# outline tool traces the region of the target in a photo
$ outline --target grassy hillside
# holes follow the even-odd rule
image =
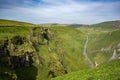
[[[119,74],[120,76],[119,70],[120,72],[119,65],[120,67],[119,60],[115,61],[111,62],[113,63],[106,64],[112,55],[114,51],[115,50],[116,50],[120,49],[120,47],[118,47],[118,46],[120,42],[120,31],[119,29],[115,29],[114,26],[110,27],[111,29],[105,27],[105,25],[103,26],[106,28],[101,28],[101,25],[100,28],[94,26],[94,28],[92,27],[82,27],[78,29],[87,35],[88,32],[89,34],[89,41],[87,47],[87,53],[89,57],[93,62],[95,64],[96,61],[99,66],[100,67],[98,67],[94,69],[85,70],[77,72],[75,72],[68,74],[64,76],[57,77],[57,78],[51,80],[99,80],[97,79],[104,80],[118,80],[120,79]],[[117,55],[119,55],[120,53],[120,51],[117,51]],[[100,66],[101,64],[103,66]]]
[[[119,74],[120,76],[120,60],[115,60],[117,61],[114,61],[110,63],[108,63],[104,65],[97,67],[93,69],[86,70],[74,72],[60,77],[58,77],[54,79],[51,80],[119,80],[120,78]]]
[[[91,25],[91,27],[94,27],[100,29],[115,29],[119,28],[120,30],[120,21],[119,20],[117,21],[111,21],[99,23],[97,24]]]
[[[22,49],[24,53],[25,52],[30,51],[32,52],[33,51],[37,58],[39,56],[41,57],[40,61],[42,61],[42,67],[43,68],[39,67],[39,64],[35,64],[34,68],[35,67],[37,68],[37,72],[36,79],[41,80],[49,79],[48,74],[51,69],[54,71],[54,76],[63,75],[65,70],[68,72],[71,72],[84,69],[88,69],[89,67],[89,66],[84,57],[82,53],[83,51],[83,47],[85,40],[85,34],[78,30],[74,30],[69,28],[63,27],[53,27],[49,28],[52,32],[56,32],[55,33],[53,40],[50,41],[49,45],[50,46],[46,45],[46,40],[43,44],[41,41],[41,37],[39,41],[41,43],[37,45],[37,49],[39,51],[36,51],[36,49],[30,47],[35,47],[33,46],[32,46],[28,43],[30,41],[29,37],[30,35],[30,31],[34,28],[19,27],[21,28],[15,27],[6,27],[3,29],[4,28],[0,28],[0,34],[2,37],[1,39],[4,43],[4,39],[10,38],[9,39],[13,38],[13,37],[18,35],[22,37],[26,37],[27,41],[27,42],[23,42],[25,43],[21,45],[13,45],[17,47],[17,52],[12,51],[12,52],[9,53],[14,56],[15,55],[22,54],[21,51]],[[35,29],[34,32],[36,36],[31,37],[31,40],[32,42],[36,41],[37,35],[40,33],[41,27],[39,27]],[[15,70],[16,74],[21,77],[18,78],[22,78],[22,75],[26,73],[26,72],[23,73],[20,67],[19,69]],[[21,80],[26,80],[26,78],[25,78]],[[27,68],[24,69],[27,70]],[[5,68],[3,71],[4,72]],[[25,75],[24,77],[26,77]],[[32,78],[31,80],[33,80]],[[12,46],[12,43],[11,44]],[[14,50],[14,47],[13,48]]]
[[[111,29],[107,28],[106,29],[102,28],[100,29],[96,27],[87,27],[87,26],[77,29],[66,27],[57,26],[45,27],[50,30],[51,33],[54,33],[54,35],[48,34],[49,39],[50,37],[49,45],[47,45],[47,40],[42,41],[41,31],[42,27],[38,26],[39,27],[31,26],[33,27],[28,27],[27,28],[28,24],[21,22],[2,20],[1,21],[4,26],[0,27],[0,47],[1,49],[4,45],[5,47],[4,49],[6,53],[8,51],[6,51],[7,49],[10,54],[11,57],[16,56],[20,57],[25,55],[27,53],[32,53],[33,55],[34,63],[31,65],[27,67],[23,67],[13,68],[10,66],[6,65],[0,66],[1,70],[0,73],[0,77],[4,80],[8,80],[9,78],[17,76],[19,80],[27,80],[25,79],[34,80],[49,80],[54,77],[61,76],[65,75],[67,72],[69,76],[69,73],[74,72],[79,70],[80,72],[83,71],[84,75],[83,74],[83,78],[87,79],[88,78],[86,72],[91,73],[90,65],[89,64],[83,53],[84,53],[84,46],[86,41],[86,37],[89,32],[89,36],[87,46],[87,55],[95,65],[95,61],[100,65],[106,64],[107,63],[109,58],[111,57],[114,50],[115,49],[119,50],[116,48],[120,42],[120,30],[117,29],[112,27]],[[10,58],[5,56],[1,57],[0,55],[1,62],[0,60],[0,64],[3,63],[7,63],[3,61],[5,60],[8,64],[9,63],[8,58]],[[5,27],[6,24],[9,24],[6,22],[10,22],[11,26],[9,27]],[[111,46],[110,51],[106,51],[106,48],[110,48]],[[16,26],[20,23],[22,26],[20,27]],[[117,65],[118,61],[112,63]],[[8,74],[9,72],[9,76],[4,75],[7,73]],[[8,40],[8,44],[4,43]],[[89,78],[93,80],[94,77]],[[119,54],[119,51],[117,51],[117,54]],[[107,67],[107,65],[103,67]],[[59,78],[55,78],[57,79],[59,80]],[[102,68],[97,68],[100,69]]]
[[[0,27],[10,27],[23,26],[28,26],[26,27],[30,26],[34,26],[35,25],[30,23],[17,21],[2,19],[0,19]]]
[[[87,50],[87,52],[89,56],[94,63],[97,62],[99,65],[102,64],[106,63],[113,54],[115,49],[116,51],[117,49],[117,54],[119,54],[119,51],[118,50],[120,47],[118,46],[120,42],[120,37],[119,33],[120,35],[120,31],[119,29],[115,29],[109,30],[110,29],[106,30],[107,29],[103,30],[105,29],[99,30],[98,28],[94,29],[96,28],[89,30],[90,35],[89,36],[89,40]]]

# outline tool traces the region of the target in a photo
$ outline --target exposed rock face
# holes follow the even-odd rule
[[[20,45],[24,43],[25,42],[25,38],[24,37],[16,36],[12,38],[11,41],[13,44]]]
[[[0,64],[6,64],[2,66],[8,67],[14,70],[16,69],[20,69],[25,67],[25,68],[33,66],[32,63],[36,63],[41,66],[38,68],[42,68],[47,67],[49,69],[47,74],[49,78],[50,77],[55,77],[59,75],[62,75],[67,73],[66,65],[64,65],[63,59],[65,51],[63,49],[58,51],[56,47],[57,52],[54,51],[56,50],[52,50],[55,49],[48,45],[47,46],[47,48],[46,46],[46,44],[39,44],[42,43],[40,35],[42,34],[37,34],[33,31],[36,31],[33,29],[31,33],[31,35],[27,35],[27,37],[15,36],[11,38],[6,39],[5,41],[6,42],[1,45],[0,46]],[[45,46],[48,50],[49,52],[53,51],[58,54],[56,54],[56,58],[54,61],[53,56],[51,57],[50,61],[46,60],[45,59],[41,53],[40,50],[40,46]],[[51,34],[49,34],[50,38],[50,40],[52,40],[54,36],[54,33],[51,32]],[[58,46],[58,43],[56,43],[56,46]],[[49,54],[48,57],[49,58],[50,58]]]
[[[97,61],[95,61],[95,66],[97,67],[99,64],[98,65]]]
[[[110,52],[112,48],[111,46],[106,48],[101,48],[101,51],[106,51],[104,52],[110,53]]]
[[[108,61],[109,62],[113,60],[118,59],[118,56],[116,52],[116,50],[115,48],[112,56]]]
[[[28,54],[20,56],[12,56],[10,57],[11,61],[10,59],[11,63],[11,65],[13,68],[24,67],[32,65],[33,61],[33,60],[32,56],[33,58],[32,53],[31,53],[29,54]],[[27,59],[27,57],[28,57],[28,58]]]

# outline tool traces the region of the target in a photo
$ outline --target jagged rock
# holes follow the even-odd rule
[[[119,52],[120,52],[120,48],[116,50],[118,51]]]
[[[120,43],[116,46],[119,48],[120,48]]]
[[[120,43],[119,43],[116,48],[117,48],[117,51],[120,52]]]
[[[32,65],[33,61],[33,57],[32,59],[33,56],[31,52],[30,54],[27,54],[19,56],[11,56],[11,61],[13,69],[14,68],[23,67]]]
[[[98,65],[97,61],[95,61],[95,66],[97,67],[99,64]]]
[[[20,45],[24,43],[25,39],[24,37],[18,36],[14,36],[11,40],[12,43],[18,45]]]
[[[56,77],[55,71],[53,70],[49,70],[48,74],[48,78],[49,77],[53,78]]]
[[[118,59],[118,56],[115,49],[114,50],[112,57],[107,61],[109,62],[113,60]]]
[[[48,51],[52,52],[50,51],[52,51],[50,47],[48,45]]]
[[[105,51],[109,53],[111,50],[111,46],[107,48],[101,48],[101,51]]]

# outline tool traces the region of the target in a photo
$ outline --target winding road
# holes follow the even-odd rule
[[[94,68],[94,64],[93,63],[90,59],[87,54],[87,47],[89,34],[88,32],[86,39],[86,41],[84,45],[84,52],[83,53],[85,57],[89,63],[90,67],[93,68]]]

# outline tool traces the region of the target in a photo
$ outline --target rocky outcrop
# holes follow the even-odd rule
[[[118,56],[116,52],[116,50],[114,50],[112,57],[107,61],[109,62],[118,58]]]
[[[116,59],[120,59],[120,43],[112,48],[114,49],[114,50],[112,55],[110,59],[107,61],[109,62]]]

